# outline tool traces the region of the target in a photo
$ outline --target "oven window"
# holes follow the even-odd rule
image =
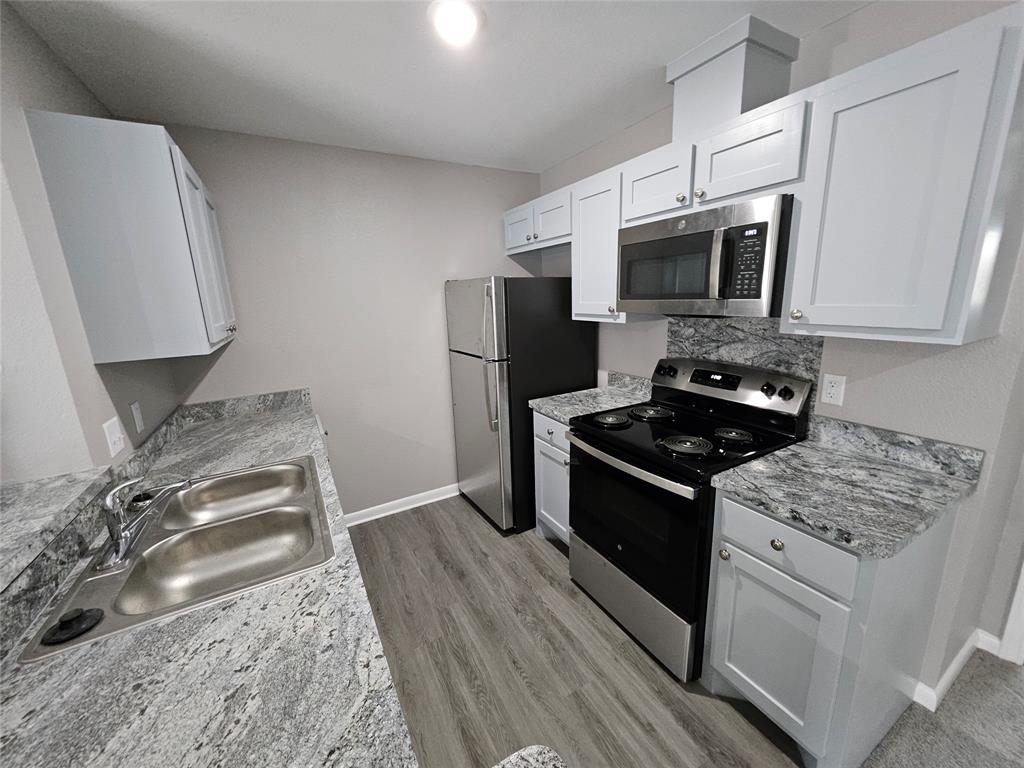
[[[696,621],[707,564],[706,557],[709,515],[703,511],[704,499],[689,500],[633,477],[574,447],[571,451],[570,487],[570,525],[576,534],[684,620]]]
[[[621,246],[620,255],[620,298],[625,300],[692,299],[706,298],[708,294],[708,282],[713,233],[708,231]]]

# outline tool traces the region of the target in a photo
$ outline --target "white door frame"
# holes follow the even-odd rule
[[[1024,564],[1022,564],[999,650],[999,656],[1004,659],[1012,661],[1019,665],[1024,665]]]

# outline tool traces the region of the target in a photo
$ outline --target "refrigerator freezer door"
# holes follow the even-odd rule
[[[456,352],[449,352],[452,385],[457,471],[459,489],[502,530],[513,526],[511,492],[508,383],[508,362],[485,362],[479,358]]]
[[[505,283],[502,277],[488,277],[471,280],[448,281],[445,285],[445,293],[449,349],[490,360],[498,360],[507,358],[505,311]]]

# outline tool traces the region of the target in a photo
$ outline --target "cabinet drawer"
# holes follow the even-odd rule
[[[821,588],[847,601],[851,601],[854,595],[858,565],[857,557],[851,554],[723,496],[721,500],[722,536],[783,571]],[[771,545],[774,540],[781,542],[782,550],[777,550]]]
[[[566,425],[561,423],[542,414],[534,412],[534,432],[536,437],[549,444],[554,446],[567,453],[569,452],[569,443],[565,435],[568,429]]]
[[[700,203],[786,182],[799,176],[804,127],[805,101],[793,106],[754,120],[700,142],[696,150],[695,181],[694,197]]]

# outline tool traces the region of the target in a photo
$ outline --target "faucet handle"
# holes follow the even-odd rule
[[[114,514],[122,525],[124,524],[124,504],[121,498],[121,493],[125,490],[136,485],[142,481],[143,477],[137,477],[122,482],[112,488],[104,497],[103,506],[110,512]]]

